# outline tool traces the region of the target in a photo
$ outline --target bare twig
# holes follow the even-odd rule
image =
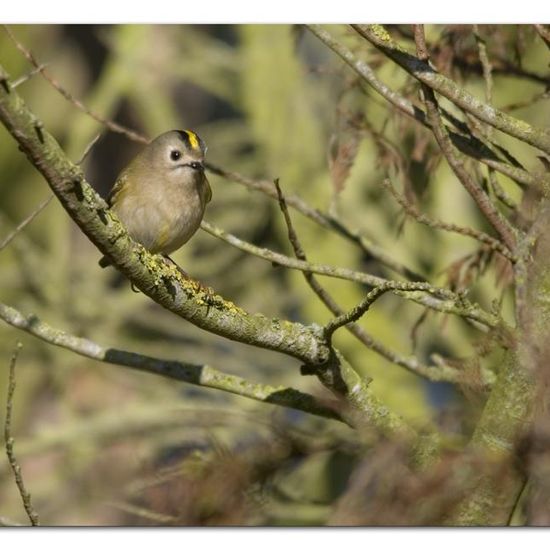
[[[79,165],[80,165],[85,161],[92,149],[99,140],[101,138],[102,134],[100,131],[88,144],[85,148],[79,160],[74,164]]]
[[[47,64],[43,63],[38,66],[39,67],[34,67],[31,71],[18,78],[11,83],[12,88],[15,88],[27,81],[47,67]]]
[[[336,267],[322,264],[316,264],[293,258],[265,248],[260,248],[233,235],[203,220],[200,227],[213,236],[222,240],[243,251],[287,268],[332,277],[348,280],[374,287],[390,282],[393,286],[392,293],[413,301],[419,304],[441,312],[455,314],[489,327],[494,327],[501,324],[501,320],[497,317],[484,311],[477,305],[466,301],[452,291],[423,282],[409,282],[393,281],[362,272],[355,271],[347,268]]]
[[[201,228],[209,234],[230,244],[236,248],[280,266],[301,271],[347,280],[371,286],[377,286],[386,281],[386,279],[366,273],[357,271],[351,269],[321,264],[316,264],[300,259],[296,259],[275,251],[266,248],[262,248],[243,240],[204,220],[201,223]],[[447,292],[443,289],[439,289],[445,294]]]
[[[493,87],[492,70],[492,66],[488,57],[487,48],[485,41],[481,35],[477,24],[474,24],[473,29],[479,53],[480,61],[482,65],[483,72],[483,76],[485,80],[486,86],[485,99],[488,104],[492,104],[492,93]]]
[[[432,381],[458,382],[460,374],[457,370],[444,366],[430,366],[423,364],[415,357],[406,357],[388,348],[374,338],[360,326],[353,322],[348,322],[344,327],[368,348],[372,350],[389,361],[404,368],[417,375]],[[307,261],[307,257],[302,247],[295,230],[287,206],[285,197],[280,187],[278,180],[274,180],[278,195],[280,207],[283,213],[288,232],[289,240],[296,256],[300,260]],[[318,281],[312,273],[303,271],[303,275],[306,281],[313,291],[325,305],[337,318],[346,315],[344,311],[336,302],[331,295]]]
[[[483,76],[485,81],[485,99],[488,104],[492,104],[493,98],[493,67],[489,59],[486,43],[480,33],[479,26],[475,23],[473,27],[476,42],[478,46],[479,56],[482,67]],[[494,193],[498,200],[509,208],[515,210],[516,206],[512,199],[506,193],[499,183],[493,168],[488,167],[488,178]],[[486,124],[486,134],[489,139],[493,136],[493,127]]]
[[[53,195],[50,195],[47,199],[40,203],[38,207],[28,216],[11,232],[0,242],[0,251],[7,247],[10,243],[20,232],[24,230],[27,225],[31,223],[38,214],[50,203],[53,198]]]
[[[503,204],[508,208],[513,211],[517,211],[518,205],[503,188],[498,181],[495,172],[489,168],[488,172],[489,180],[492,189],[496,198]]]
[[[498,240],[483,232],[470,227],[458,225],[431,218],[419,212],[414,205],[406,200],[395,188],[389,179],[385,179],[383,182],[384,187],[387,188],[395,199],[408,215],[412,217],[418,222],[432,228],[456,233],[465,236],[473,238],[486,245],[492,250],[499,252],[514,263],[515,258],[507,248]]]
[[[20,43],[7,25],[4,25],[4,29],[17,48],[34,67],[51,85],[56,90],[68,101],[81,111],[85,113],[97,122],[103,125],[113,132],[124,135],[130,140],[145,144],[151,141],[144,136],[104,117],[96,113],[90,109],[70,93],[53,77],[45,69],[45,65],[38,62],[32,52]]]
[[[9,377],[7,397],[6,414],[4,429],[5,447],[8,461],[13,471],[16,483],[26,512],[32,525],[36,526],[40,525],[39,518],[32,505],[30,493],[26,490],[19,463],[17,461],[13,448],[14,444],[14,440],[11,434],[11,429],[13,402],[13,398],[16,386],[15,371],[16,364],[22,344],[18,342],[10,360],[9,371]]]
[[[387,285],[380,285],[369,292],[363,301],[354,308],[331,320],[324,328],[325,337],[330,340],[334,332],[339,328],[348,324],[356,321],[366,313],[374,302],[385,293],[391,290],[391,287]]]

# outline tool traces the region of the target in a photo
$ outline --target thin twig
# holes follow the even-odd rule
[[[38,67],[34,67],[32,70],[11,82],[11,87],[16,88],[20,85],[27,81],[47,67],[47,63],[41,63]]]
[[[387,279],[366,273],[357,271],[351,269],[321,264],[316,264],[300,259],[296,259],[275,251],[266,248],[262,248],[243,240],[204,220],[201,223],[201,228],[211,235],[226,242],[243,251],[268,261],[276,265],[288,268],[351,281],[370,286],[377,286],[387,281]],[[442,296],[448,296],[446,289],[437,289],[435,293],[443,292]],[[435,289],[427,283],[422,283],[428,288]],[[406,285],[406,282],[401,283],[395,281],[396,284],[401,284]]]
[[[27,225],[31,223],[38,214],[50,203],[53,198],[53,195],[50,195],[47,199],[40,203],[38,207],[28,216],[11,232],[0,243],[0,251],[7,247],[10,243],[20,232],[24,230]]]
[[[406,213],[415,219],[416,221],[429,227],[455,233],[472,238],[488,246],[491,250],[498,251],[512,262],[515,262],[515,256],[498,240],[483,232],[470,227],[458,225],[431,218],[419,212],[414,205],[406,200],[404,196],[397,191],[389,179],[386,178],[382,183],[385,188],[389,190],[392,195]]]
[[[345,324],[347,330],[369,349],[395,364],[404,368],[417,375],[432,381],[458,382],[460,374],[457,370],[448,367],[430,366],[423,364],[415,357],[406,357],[388,348],[374,338],[360,326],[353,322]],[[280,207],[283,213],[288,232],[289,240],[298,259],[308,261],[305,253],[294,228],[284,195],[277,180],[274,181],[277,190]],[[344,310],[339,306],[329,292],[320,284],[315,276],[309,272],[303,272],[304,278],[312,290],[332,313],[338,317],[345,314]]]
[[[103,125],[113,132],[124,135],[129,139],[137,142],[147,144],[150,140],[144,136],[124,126],[110,120],[96,113],[90,109],[65,89],[49,72],[45,70],[45,66],[37,61],[33,53],[19,42],[8,26],[4,25],[5,31],[17,48],[34,67],[52,86],[56,90],[68,101],[81,111],[85,113],[97,122]]]
[[[424,277],[391,257],[384,249],[365,236],[357,233],[332,215],[324,213],[317,209],[310,206],[300,197],[296,195],[290,195],[285,198],[287,204],[314,222],[323,227],[334,232],[360,247],[364,253],[386,267],[410,280],[417,281],[425,281]],[[209,163],[205,163],[207,169],[213,173],[240,184],[252,190],[259,191],[272,198],[278,200],[276,189],[272,181],[264,180],[256,180],[235,172],[229,171]]]
[[[19,463],[17,461],[13,448],[14,444],[14,440],[11,434],[13,399],[16,385],[15,372],[15,368],[19,353],[22,347],[22,343],[18,342],[10,360],[9,371],[9,377],[7,397],[6,414],[4,429],[5,447],[8,461],[13,471],[16,483],[26,512],[32,525],[36,526],[40,525],[39,518],[32,505],[30,493],[26,490]]]
[[[478,24],[473,25],[474,34],[478,48],[479,56],[482,67],[483,76],[485,81],[485,99],[488,104],[492,104],[493,100],[493,67],[490,61],[485,40],[482,38]],[[488,166],[488,178],[492,189],[497,199],[509,208],[515,210],[516,206],[513,200],[507,194],[498,182],[494,169]],[[486,125],[486,135],[491,140],[493,133],[493,129],[491,125]]]
[[[478,25],[474,24],[473,28],[476,41],[478,48],[480,61],[482,65],[484,79],[486,84],[485,99],[488,104],[492,104],[492,93],[493,87],[492,70],[492,66],[488,57],[487,48],[485,41],[480,34]]]
[[[457,382],[459,379],[463,385],[468,383],[457,370],[446,365],[429,365],[423,364],[414,356],[408,357],[397,353],[375,339],[365,330],[355,323],[350,322],[345,325],[347,330],[368,348],[379,354],[387,360],[404,368],[417,375],[433,381]],[[304,277],[312,289],[331,312],[338,317],[346,315],[344,311],[316,279],[312,273],[303,272]],[[307,262],[306,256],[300,244],[296,233],[294,229],[284,196],[277,181],[274,181],[278,192],[280,206],[285,218],[289,235],[289,239],[294,249],[296,257]],[[489,386],[490,381],[486,381]]]
[[[381,296],[391,290],[391,287],[387,285],[380,285],[369,292],[365,298],[356,306],[347,312],[331,320],[324,328],[325,337],[330,341],[334,332],[339,328],[348,324],[356,321],[364,315],[369,310],[371,305]]]
[[[513,211],[517,213],[518,206],[516,202],[508,194],[499,183],[494,170],[489,168],[488,171],[489,181],[494,194],[497,199],[508,208]]]
[[[449,165],[461,183],[472,197],[483,214],[499,235],[510,251],[514,250],[516,239],[514,231],[509,222],[496,208],[486,193],[471,177],[466,169],[462,160],[455,151],[443,124],[434,92],[428,85],[422,83],[422,87],[427,114],[436,140]],[[422,25],[415,25],[415,36],[419,59],[426,64],[428,59]]]
[[[85,148],[80,158],[75,164],[77,165],[81,165],[85,160],[88,156],[92,149],[99,140],[101,138],[102,134],[100,131],[88,144]]]

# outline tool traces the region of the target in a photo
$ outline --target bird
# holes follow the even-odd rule
[[[203,218],[207,204],[211,201],[212,195],[211,187],[205,174],[204,159],[207,148],[203,140],[192,130],[172,130],[161,134],[143,148],[121,172],[115,182],[107,198],[108,205],[124,225],[131,238],[141,244],[149,252],[162,255],[173,262],[169,255],[185,244],[197,231]],[[112,264],[109,259],[105,255],[98,263],[103,268]]]

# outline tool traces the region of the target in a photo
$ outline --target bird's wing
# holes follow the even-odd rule
[[[109,206],[113,206],[121,197],[123,195],[127,178],[126,174],[122,174],[115,182],[107,198],[107,202]]]
[[[211,201],[212,197],[212,191],[208,180],[205,175],[205,177],[204,178],[206,190],[205,197],[205,203],[209,203]]]

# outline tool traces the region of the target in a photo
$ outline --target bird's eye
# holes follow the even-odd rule
[[[174,161],[177,161],[181,156],[181,152],[177,150],[172,150],[170,154],[170,158]]]
[[[202,163],[198,162],[191,162],[189,165],[192,169],[197,170],[202,170],[203,168],[203,167]]]

